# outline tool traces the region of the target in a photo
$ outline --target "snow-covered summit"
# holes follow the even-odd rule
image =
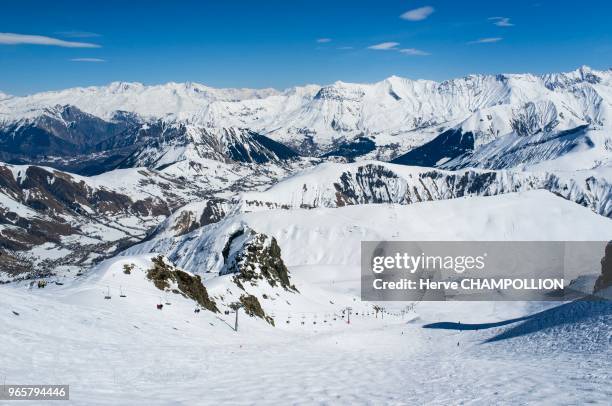
[[[16,119],[35,115],[45,107],[60,105],[74,105],[86,112],[102,118],[110,119],[116,111],[126,111],[135,113],[144,117],[161,117],[174,113],[197,110],[203,106],[215,101],[235,101],[268,97],[279,93],[273,89],[219,89],[192,82],[178,83],[174,82],[158,85],[147,85],[137,82],[113,82],[105,86],[76,87],[63,90],[43,92],[21,97],[16,96],[12,97],[0,94],[0,101],[6,102],[0,108],[0,119]]]

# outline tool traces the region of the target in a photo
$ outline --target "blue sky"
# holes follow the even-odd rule
[[[612,14],[612,2],[583,0],[579,2],[543,0],[487,1],[303,0],[263,1],[248,0],[188,1],[22,1],[3,1],[0,17],[0,91],[16,95],[75,86],[99,85],[115,81],[136,81],[153,84],[175,81],[194,81],[217,87],[286,87],[309,83],[325,84],[337,81],[373,82],[392,75],[439,80],[478,73],[567,71],[584,64],[600,69],[612,68],[612,31],[609,19]]]

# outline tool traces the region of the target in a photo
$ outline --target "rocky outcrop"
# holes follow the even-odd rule
[[[281,250],[275,238],[255,231],[246,227],[237,231],[229,238],[222,253],[225,265],[220,274],[234,274],[234,281],[243,291],[245,283],[256,287],[260,281],[265,281],[272,287],[281,287],[286,290],[297,291],[296,287],[291,284],[288,270],[281,257]]]
[[[282,209],[327,207],[338,207],[350,205],[391,203],[400,204],[410,204],[425,201],[444,200],[469,196],[488,196],[537,189],[545,189],[559,196],[584,206],[601,215],[612,218],[612,184],[603,177],[590,176],[575,179],[570,176],[548,172],[534,173],[507,170],[501,171],[469,169],[449,171],[432,168],[405,167],[396,165],[369,162],[357,164],[341,164],[329,165],[323,170],[316,172],[317,176],[305,174],[303,182],[298,175],[274,186],[265,192],[245,194],[241,202],[243,211],[265,208]]]
[[[601,274],[596,281],[594,288],[594,293],[596,293],[612,286],[612,240],[606,245],[604,257],[601,260]]]
[[[223,219],[231,208],[231,204],[226,200],[217,198],[213,198],[207,200],[191,203],[184,206],[178,209],[152,232],[147,239],[148,240],[162,235],[181,236],[189,233],[199,228],[207,225],[216,223]]]
[[[246,314],[252,317],[257,317],[261,318],[273,326],[275,325],[273,318],[266,314],[261,305],[259,301],[255,296],[247,294],[242,294],[239,301]]]
[[[210,298],[206,289],[203,284],[199,275],[190,274],[175,267],[161,255],[152,259],[153,267],[147,271],[147,278],[152,281],[157,288],[163,291],[168,291],[188,297],[198,303],[201,307],[213,312],[217,313],[218,309],[214,301]]]

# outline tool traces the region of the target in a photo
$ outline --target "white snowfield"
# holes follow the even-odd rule
[[[402,317],[406,303],[386,303],[388,314],[375,316],[372,305],[359,300],[359,241],[372,239],[427,240],[603,240],[612,238],[611,220],[543,190],[512,194],[400,205],[366,205],[329,209],[261,211],[236,215],[178,238],[163,238],[138,245],[124,256],[109,260],[82,278],[59,286],[52,283],[44,289],[28,289],[25,283],[0,286],[0,316],[0,378],[8,384],[27,383],[70,384],[71,404],[86,405],[129,404],[137,405],[298,404],[607,404],[612,394],[609,384],[611,367],[610,332],[612,309],[608,303],[563,305],[514,302],[443,303],[422,301]],[[210,257],[239,224],[276,237],[299,293],[263,286],[257,289],[270,295],[260,300],[265,311],[275,319],[276,327],[240,312],[238,332],[234,331],[234,313],[225,315],[221,297],[234,287],[226,276],[215,276],[220,264]],[[154,252],[163,252],[186,270],[202,274],[210,294],[220,305],[221,313],[194,312],[195,303],[179,295],[161,292],[144,276]],[[341,312],[350,305],[353,309],[349,325]],[[135,264],[129,276],[123,272],[123,264]],[[503,324],[509,320],[534,314],[532,318]],[[480,323],[500,323],[490,327]]]

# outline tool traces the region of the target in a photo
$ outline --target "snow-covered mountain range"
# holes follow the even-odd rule
[[[541,75],[521,74],[477,75],[440,82],[393,77],[371,84],[334,83],[326,86],[310,85],[278,91],[271,89],[217,89],[194,83],[172,83],[150,86],[137,83],[113,83],[107,86],[68,89],[25,96],[0,96],[0,161],[7,163],[0,166],[0,244],[8,252],[0,260],[12,266],[11,276],[35,267],[39,275],[58,267],[79,272],[135,243],[185,236],[223,220],[254,211],[290,211],[355,205],[398,204],[402,205],[475,196],[488,196],[542,189],[608,218],[612,216],[612,115],[612,70],[598,71],[583,67],[571,72]]]
[[[308,156],[335,155],[351,158],[362,157],[386,160],[397,158],[403,163],[437,165],[472,151],[477,156],[471,160],[464,157],[453,164],[461,167],[477,163],[496,169],[515,165],[527,156],[529,162],[547,159],[573,149],[609,147],[609,138],[592,140],[589,132],[608,128],[612,101],[612,71],[598,71],[583,67],[571,72],[541,75],[521,74],[477,75],[439,82],[391,77],[373,84],[357,84],[338,82],[327,86],[311,85],[284,90],[216,89],[193,83],[170,83],[165,85],[147,86],[137,83],[113,83],[108,86],[80,88],[0,99],[0,140],[13,155],[8,155],[9,160],[25,159],[20,142],[31,145],[34,139],[44,139],[54,144],[84,146],[78,134],[85,124],[90,136],[87,142],[91,147],[79,150],[102,152],[118,148],[116,138],[118,134],[134,143],[142,142],[152,126],[179,125],[200,129],[242,128],[284,144],[299,154]],[[403,155],[445,134],[446,142],[450,129],[455,136],[450,139],[458,148],[447,148],[432,155],[427,149],[402,159]],[[515,159],[482,161],[481,156],[494,149],[498,155],[519,147],[524,150],[534,143],[538,144],[535,152],[525,152]],[[558,143],[555,137],[568,131],[572,134],[581,133],[581,139]],[[591,159],[591,167],[601,164],[602,156]]]
[[[18,96],[0,95],[0,306],[1,374],[10,381],[73,383],[71,400],[79,404],[116,404],[138,398],[133,404],[340,403],[356,404],[461,403],[508,401],[516,403],[605,404],[609,397],[611,306],[605,299],[612,290],[612,188],[612,72],[581,68],[573,72],[543,75],[476,75],[440,82],[392,77],[374,84],[311,85],[284,90],[216,89],[190,82],[148,86],[133,82]],[[526,302],[371,302],[362,300],[361,245],[362,241],[590,241],[599,251],[580,263],[580,275],[563,275],[572,290],[599,300],[581,300],[556,306]],[[432,381],[454,391],[431,391]],[[194,381],[206,382],[205,390],[194,388]],[[542,373],[542,362],[552,367]]]

